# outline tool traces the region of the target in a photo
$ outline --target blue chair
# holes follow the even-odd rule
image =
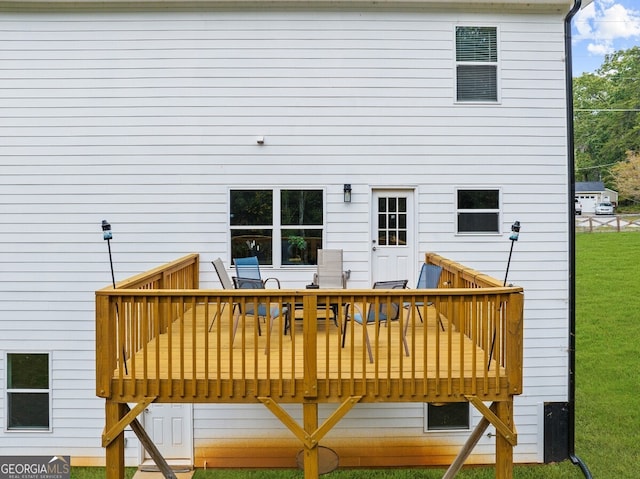
[[[260,318],[269,318],[269,335],[271,332],[274,320],[283,315],[285,319],[285,329],[288,322],[288,313],[289,309],[285,306],[281,307],[269,305],[265,303],[247,302],[244,305],[244,310],[240,307],[240,313],[234,322],[234,326],[232,340],[232,345],[235,338],[237,327],[241,314],[256,316],[258,330],[258,334],[261,335]],[[261,279],[233,277],[234,285],[236,289],[264,289],[264,283]],[[268,351],[265,347],[265,353]]]
[[[371,304],[367,307],[367,313],[364,315],[354,307],[353,315],[349,317],[349,304],[347,304],[346,317],[343,330],[342,339],[342,346],[344,349],[347,329],[347,320],[351,319],[365,328],[365,337],[367,350],[370,362],[373,363],[373,356],[369,338],[367,331],[366,326],[370,324],[375,324],[377,315],[378,323],[378,334],[381,323],[393,320],[397,320],[401,309],[398,303],[390,303],[384,302],[379,304],[377,311]],[[392,281],[380,281],[374,283],[373,289],[405,289],[408,281],[406,280],[394,280]],[[409,357],[409,350],[406,338],[406,326],[403,332],[403,342],[405,350],[405,354]]]
[[[240,258],[234,258],[233,260],[236,270],[236,274],[237,278],[260,280],[266,288],[267,282],[271,280],[275,281],[279,290],[280,288],[280,281],[276,278],[269,278],[262,280],[258,259],[255,255],[250,257]]]
[[[436,265],[423,263],[417,284],[416,289],[434,289],[438,287],[442,271],[442,267]],[[421,301],[420,302],[416,301],[414,304],[418,312],[421,322],[423,322],[423,318],[421,312],[421,308],[424,308],[425,303]],[[404,308],[411,308],[411,303],[404,303]],[[444,332],[444,326],[441,319],[439,318],[440,326]],[[426,303],[429,305],[433,303]]]

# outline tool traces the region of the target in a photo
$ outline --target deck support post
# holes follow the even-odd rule
[[[310,402],[308,403],[303,403],[303,420],[305,435],[308,439],[304,444],[304,479],[318,479],[319,475],[319,455],[318,442],[312,436],[314,432],[318,429],[318,404]]]
[[[106,479],[124,479],[124,430],[129,425],[149,455],[158,467],[160,471],[166,479],[177,479],[170,467],[148,435],[143,427],[136,418],[155,398],[146,398],[131,411],[127,403],[120,403],[109,400],[106,401],[106,421],[105,432],[102,439],[103,445],[106,449],[106,462],[107,466]]]
[[[496,479],[513,479],[513,441],[511,441],[501,433],[496,434]],[[510,397],[510,400],[497,402],[496,413],[501,422],[505,424],[509,429],[513,430],[514,423],[513,420],[513,397]]]
[[[477,396],[464,396],[484,416],[474,430],[461,451],[443,477],[443,479],[451,479],[456,475],[490,423],[496,428],[496,479],[513,479],[513,448],[517,443],[517,436],[514,425],[513,416],[513,395],[506,401],[494,401],[489,408]]]
[[[106,445],[106,479],[124,479],[124,456],[125,442],[124,431],[120,431],[115,438]],[[125,408],[125,404],[112,401],[107,399],[105,405],[105,420],[106,422],[105,429],[110,430],[119,423],[126,413]]]

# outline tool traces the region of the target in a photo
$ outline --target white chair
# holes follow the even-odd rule
[[[317,273],[314,276],[314,284],[323,289],[345,289],[348,275],[343,269],[343,249],[318,249]]]

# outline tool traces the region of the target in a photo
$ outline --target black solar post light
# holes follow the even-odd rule
[[[509,238],[511,240],[511,244],[510,251],[507,264],[503,286],[507,286],[507,279],[511,260],[514,244],[518,239],[521,226],[519,221],[515,221],[511,227],[511,234]],[[489,368],[495,346],[496,336],[496,331],[494,328],[493,336],[490,348],[489,361]]]
[[[519,221],[515,221],[511,227],[512,234],[510,235],[511,245],[505,276],[503,286],[507,286],[507,278],[509,270],[513,249],[514,244],[518,239],[521,226]]]
[[[112,284],[114,289],[116,288],[115,278],[110,243],[112,236],[111,226],[107,220],[102,220],[103,239],[107,241],[108,247],[110,267],[112,280]],[[128,374],[128,367],[126,363],[126,352],[123,346],[123,356],[124,360],[125,374]],[[116,315],[119,316],[118,305],[117,303],[115,304],[116,310]]]
[[[116,288],[114,272],[110,242],[112,238],[112,234],[111,227],[107,220],[102,220],[103,239],[107,241],[108,247],[110,267],[111,270],[112,282],[114,289]]]

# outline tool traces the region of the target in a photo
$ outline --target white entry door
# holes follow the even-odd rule
[[[372,260],[372,281],[397,280],[408,279],[410,287],[415,275],[414,212],[413,190],[397,190],[382,189],[373,191],[371,211],[373,215],[372,222],[371,242]]]
[[[147,433],[162,455],[167,461],[192,459],[192,404],[179,404],[161,403],[149,405],[144,414],[144,426]],[[147,452],[143,449],[143,462],[149,458]]]

